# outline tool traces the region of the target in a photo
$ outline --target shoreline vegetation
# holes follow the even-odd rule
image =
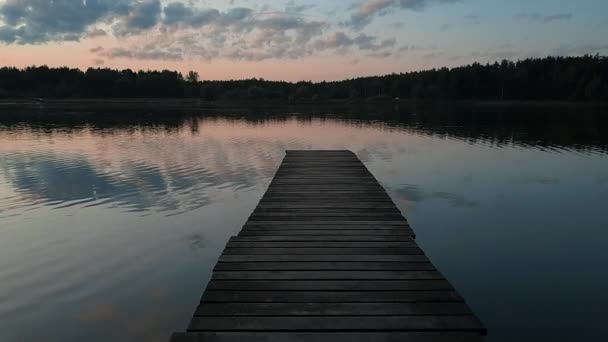
[[[321,101],[291,100],[293,101],[273,100],[230,100],[208,101],[200,99],[170,98],[89,98],[63,99],[51,98],[47,99],[33,98],[12,98],[10,99],[0,99],[0,110],[24,109],[29,110],[59,110],[63,109],[82,110],[144,110],[148,111],[222,109],[259,107],[266,108],[312,107],[325,108],[350,107],[378,107],[383,108],[405,106],[444,106],[448,105],[472,107],[574,107],[604,108],[608,106],[608,102],[600,101],[589,101],[525,100],[463,100],[401,99],[397,100],[375,99],[353,99]]]
[[[296,113],[304,109],[322,109],[335,110],[353,108],[357,108],[361,110],[413,108],[456,106],[467,108],[490,108],[494,107],[507,108],[575,108],[604,109],[608,107],[608,102],[596,101],[558,101],[490,100],[434,100],[430,99],[422,100],[392,100],[358,99],[323,101],[305,101],[301,100],[293,101],[271,100],[258,101],[238,100],[232,101],[228,100],[208,101],[197,99],[169,98],[113,98],[97,99],[93,98],[71,99],[38,99],[19,98],[15,99],[0,99],[0,114],[7,111],[15,112],[30,111],[38,112],[55,111],[65,111],[94,112],[111,110],[116,111],[137,111],[152,112],[212,110],[217,109],[222,110],[255,108],[262,109],[288,109]]]
[[[72,100],[93,102],[109,98],[114,105],[121,101],[146,103],[146,99],[163,99],[167,101],[187,100],[198,103],[244,102],[249,103],[323,103],[398,102],[424,100],[501,102],[608,102],[608,57],[586,55],[579,57],[550,57],[512,62],[507,60],[484,65],[477,63],[455,68],[445,68],[327,82],[299,82],[269,81],[262,79],[249,79],[220,81],[202,80],[197,72],[191,71],[185,75],[175,71],[148,71],[118,70],[103,68],[90,68],[85,71],[65,67],[55,68],[33,66],[22,69],[7,67],[0,68],[0,105],[18,102],[43,104],[58,103],[59,99],[67,103]]]

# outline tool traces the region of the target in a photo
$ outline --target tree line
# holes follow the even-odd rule
[[[0,98],[198,98],[209,101],[236,100],[322,101],[368,99],[376,100],[401,99],[502,100],[547,100],[608,101],[608,57],[586,55],[579,57],[551,57],[523,60],[515,62],[505,60],[491,64],[475,63],[457,68],[445,68],[327,82],[289,82],[255,79],[221,81],[201,80],[197,72],[192,71],[184,75],[175,71],[149,71],[117,70],[105,68],[90,68],[85,71],[68,67],[52,68],[45,66],[33,66],[22,69],[11,67],[0,68]]]

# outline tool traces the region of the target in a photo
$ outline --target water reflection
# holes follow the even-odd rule
[[[23,210],[26,206],[43,204],[58,209],[74,206],[112,205],[127,208],[132,211],[145,211],[150,209],[169,212],[194,210],[210,203],[209,189],[226,187],[235,188],[248,188],[256,185],[258,178],[268,177],[270,173],[255,167],[271,162],[262,155],[256,163],[247,164],[250,158],[244,155],[229,155],[222,143],[207,140],[202,152],[175,150],[178,155],[166,159],[173,159],[173,164],[167,164],[162,149],[180,149],[183,143],[155,146],[147,141],[140,141],[139,146],[121,146],[126,142],[136,138],[133,132],[124,132],[119,135],[92,137],[88,134],[68,135],[68,142],[63,135],[52,134],[49,139],[53,139],[56,146],[35,146],[31,151],[19,151],[23,146],[16,146],[17,151],[11,151],[11,146],[19,145],[8,139],[3,142],[3,154],[0,160],[0,174],[4,179],[0,184],[6,184],[15,195],[7,198],[0,198],[0,214],[12,210]],[[72,138],[81,140],[75,150],[69,145]],[[238,165],[231,164],[230,160],[236,158],[242,161]],[[110,141],[120,141],[114,146],[103,146]],[[138,153],[148,151],[147,157]],[[123,148],[136,150],[125,152]],[[208,154],[204,151],[214,151]]]
[[[492,340],[513,340],[513,326],[522,326],[515,336],[531,336],[537,331],[576,336],[586,324],[586,337],[603,335],[599,315],[577,319],[563,310],[577,311],[575,302],[588,301],[587,309],[601,310],[608,302],[603,290],[608,284],[601,261],[606,260],[604,203],[608,193],[608,119],[600,107],[516,107],[414,104],[407,106],[362,105],[354,107],[276,107],[204,109],[184,113],[155,111],[125,112],[0,112],[0,316],[2,341],[34,340],[43,336],[50,340],[130,341],[145,340],[166,341],[172,331],[185,329],[216,259],[230,236],[237,233],[270,181],[286,149],[352,149],[388,191],[416,229],[421,244],[436,265],[446,274],[489,328]],[[563,281],[563,265],[568,265],[569,279],[593,279],[593,286]],[[561,302],[554,304],[543,294],[531,292],[529,288],[550,290]],[[577,243],[572,245],[572,227],[576,227]],[[554,324],[563,316],[569,319],[568,324]],[[520,265],[536,264],[533,271]],[[509,282],[509,291],[500,290]]]
[[[302,125],[313,121],[330,122],[340,121],[346,125],[358,127],[373,127],[384,130],[403,129],[417,133],[465,141],[473,144],[480,143],[497,146],[515,144],[524,147],[534,146],[538,148],[607,151],[608,141],[604,128],[608,124],[607,107],[599,105],[515,105],[460,103],[427,103],[423,102],[394,105],[378,104],[369,104],[325,106],[293,106],[217,108],[165,112],[161,109],[123,112],[91,111],[78,111],[69,113],[65,110],[49,113],[35,113],[31,111],[2,113],[0,120],[3,130],[18,130],[26,128],[45,134],[59,130],[65,132],[87,128],[99,133],[114,134],[117,129],[173,132],[174,133],[188,131],[194,135],[198,134],[203,123],[219,119],[237,122],[245,122],[251,126],[263,126],[297,119]]]
[[[30,113],[4,113],[0,118],[0,138],[2,142],[0,164],[1,174],[8,196],[0,197],[0,216],[12,216],[18,210],[42,204],[55,207],[111,205],[142,213],[152,210],[174,214],[196,209],[209,204],[213,200],[207,190],[212,187],[247,188],[272,175],[271,169],[277,160],[275,153],[290,146],[306,148],[315,144],[315,133],[324,143],[337,145],[353,139],[373,140],[368,135],[401,132],[443,139],[451,139],[498,148],[510,146],[533,147],[541,150],[558,152],[570,150],[605,153],[608,139],[601,129],[608,121],[599,108],[590,107],[507,107],[487,105],[451,106],[447,111],[445,106],[420,104],[407,106],[369,109],[360,107],[231,109],[228,116],[219,116],[216,110],[202,110],[198,113],[122,112]],[[373,148],[359,144],[358,154],[364,160],[372,158],[392,160],[392,153],[408,153],[407,148],[398,150],[381,144],[391,143],[375,139]],[[414,201],[429,197],[442,198],[455,205],[474,206],[474,202],[446,193],[413,193],[420,190],[405,187],[401,191]],[[535,179],[515,179],[514,182],[537,182],[548,185],[559,180],[543,177]],[[302,135],[297,130],[313,129],[313,136]],[[332,139],[326,135],[341,132]],[[298,110],[298,114],[280,114]]]

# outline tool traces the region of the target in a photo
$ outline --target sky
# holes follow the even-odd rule
[[[83,69],[90,67],[104,67],[120,69],[169,69],[184,72],[195,70],[205,79],[237,79],[257,77],[272,80],[335,80],[364,76],[404,72],[446,66],[451,67],[477,62],[485,63],[505,59],[513,60],[554,55],[608,54],[608,0],[594,0],[321,0],[290,1],[268,0],[237,0],[223,1],[201,0],[0,0],[0,66],[18,66],[41,65],[77,67]]]

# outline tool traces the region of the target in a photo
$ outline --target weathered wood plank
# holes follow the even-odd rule
[[[393,303],[422,302],[462,302],[463,300],[457,292],[453,291],[205,291],[200,302],[270,302],[293,303],[308,303],[315,302],[324,303],[328,302],[341,303],[374,302],[389,302]]]
[[[248,218],[250,222],[260,221],[265,222],[277,222],[281,223],[290,222],[307,222],[324,220],[322,221],[333,221],[337,224],[343,224],[347,218],[348,222],[359,220],[365,222],[374,221],[381,224],[384,221],[390,222],[398,219],[398,215],[394,215],[388,214],[385,216],[380,215],[350,216],[349,217],[345,216],[314,215],[307,216],[303,214],[299,214],[298,216],[283,216],[253,215]],[[274,221],[269,221],[270,218]]]
[[[412,263],[398,262],[354,262],[351,261],[347,262],[259,262],[225,263],[219,262],[214,269],[215,272],[226,271],[263,271],[286,270],[292,271],[301,270],[334,270],[338,271],[345,270],[355,270],[360,271],[364,270],[375,271],[400,270],[405,271],[431,271],[436,270],[434,266],[427,262],[416,262]]]
[[[352,193],[357,193],[364,195],[368,192],[374,192],[379,195],[385,190],[380,185],[375,185],[370,181],[366,183],[356,182],[344,183],[337,181],[318,182],[298,181],[292,181],[288,182],[278,182],[270,186],[268,190],[271,194],[279,191],[287,193],[292,193],[307,194],[316,191],[322,193],[328,192],[331,193],[347,192]]]
[[[209,332],[187,333],[176,333],[171,337],[171,342],[278,342],[380,342],[482,342],[483,339],[478,332],[364,332],[252,332],[236,332]]]
[[[347,254],[335,254],[331,255],[319,254],[260,254],[256,255],[246,254],[222,254],[219,260],[221,262],[295,262],[318,261],[331,261],[374,262],[427,262],[428,260],[425,255],[421,254],[413,255],[383,255]]]
[[[406,219],[402,217],[402,219],[390,221],[368,220],[343,220],[339,221],[331,220],[311,220],[295,221],[287,222],[274,220],[258,221],[248,221],[245,225],[246,227],[255,226],[273,226],[279,225],[283,226],[288,225],[325,225],[323,226],[332,225],[339,225],[343,226],[348,225],[360,225],[373,226],[388,226],[390,225],[395,226],[410,227]]]
[[[400,211],[391,203],[376,203],[366,204],[337,202],[332,204],[294,204],[291,202],[279,204],[265,203],[259,205],[254,211],[254,213],[270,213],[268,214],[281,213],[298,214],[302,213],[309,214],[317,212],[328,213],[356,214],[369,213],[391,213],[400,214]]]
[[[311,220],[309,221],[248,221],[243,227],[247,229],[297,229],[304,230],[313,229],[322,230],[326,229],[333,230],[358,230],[387,230],[412,229],[407,221],[355,221],[325,220],[321,221],[317,220]]]
[[[258,279],[261,280],[349,280],[363,279],[372,280],[399,280],[422,279],[443,279],[442,275],[438,272],[434,271],[379,271],[375,270],[355,271],[338,271],[334,270],[328,271],[301,271],[215,271],[212,276],[212,279],[219,280],[223,279],[228,280],[249,279],[254,280]]]
[[[357,179],[365,181],[378,181],[370,173],[364,170],[360,170],[340,171],[335,169],[331,170],[327,169],[326,170],[311,168],[302,168],[297,171],[293,169],[279,169],[273,180],[283,181],[284,180],[310,180],[317,181],[315,180],[338,179],[338,180],[345,179]]]
[[[342,236],[349,237],[347,236],[358,237],[366,236],[385,237],[400,237],[402,236],[415,237],[415,233],[411,230],[405,229],[392,229],[372,230],[356,229],[350,230],[346,229],[336,230],[312,229],[301,230],[299,229],[286,230],[260,229],[247,229],[241,231],[238,236],[240,237],[249,236],[267,236],[271,235],[292,236]]]
[[[367,255],[407,255],[424,254],[417,246],[412,248],[226,248],[223,253],[227,255],[240,254],[252,255],[275,254],[344,254]]]
[[[468,315],[472,313],[465,303],[455,302],[451,303],[207,303],[198,306],[194,316],[372,316],[376,315],[387,316],[400,316],[407,315],[411,316],[422,315]]]
[[[436,331],[478,331],[483,328],[480,323],[474,316],[468,315],[464,316],[366,316],[352,317],[348,316],[300,317],[203,317],[194,317],[188,329],[192,331],[224,331],[228,330],[247,331],[286,331],[303,330],[326,331],[342,331],[346,330],[353,331]]]
[[[287,229],[291,230],[296,229],[307,229],[338,230],[342,229],[351,230],[361,229],[366,230],[380,230],[385,229],[400,230],[411,229],[410,225],[405,221],[392,222],[388,221],[380,223],[376,221],[370,223],[363,221],[347,221],[338,222],[334,221],[312,222],[271,222],[263,222],[255,221],[257,222],[248,221],[243,227],[246,229]]]
[[[453,290],[452,286],[444,279],[436,279],[434,280],[213,280],[208,283],[207,290],[254,291],[284,291],[288,290],[295,291],[374,291],[378,292],[383,291],[420,291]]]
[[[321,197],[299,196],[267,196],[262,198],[260,202],[261,206],[292,205],[298,207],[307,207],[314,205],[331,208],[340,205],[344,205],[348,208],[355,207],[353,206],[361,207],[369,205],[377,206],[384,205],[390,205],[394,206],[394,204],[391,200],[381,196],[377,196],[364,198],[354,198],[351,196],[334,196],[327,194],[329,195]]]
[[[347,235],[325,235],[321,236],[317,235],[300,236],[296,235],[272,235],[250,236],[243,236],[239,235],[231,238],[230,241],[253,242],[257,241],[259,242],[264,241],[268,242],[273,241],[280,241],[284,242],[291,241],[313,242],[313,241],[336,242],[340,241],[342,242],[365,241],[371,242],[394,241],[415,241],[412,237],[408,235],[382,236],[363,236],[357,235],[353,236]]]
[[[415,247],[418,245],[413,241],[311,241],[229,241],[227,244],[227,248],[382,248]]]
[[[363,218],[374,220],[399,220],[400,216],[399,211],[391,211],[391,212],[367,210],[363,211],[358,210],[350,212],[344,212],[318,209],[314,211],[301,211],[289,212],[277,210],[269,211],[254,211],[249,218],[251,220],[266,220],[270,219],[275,220],[291,220],[295,221],[302,220],[307,220],[315,218],[321,218],[325,220],[344,220],[345,218],[349,220],[359,220]]]

